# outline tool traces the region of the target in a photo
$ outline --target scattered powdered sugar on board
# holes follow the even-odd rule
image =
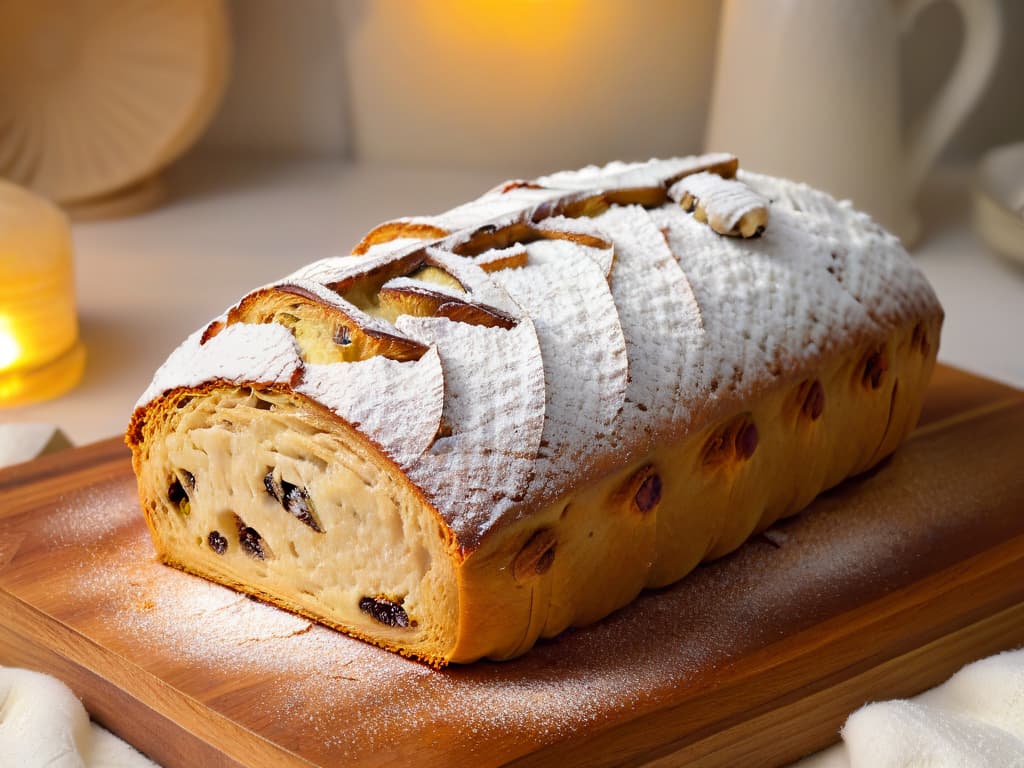
[[[66,497],[60,497],[56,508],[40,520],[40,533],[54,548],[77,547],[83,540],[96,539],[114,539],[122,528],[138,528],[140,511],[135,515],[117,514],[116,510],[124,505],[125,493],[99,485],[89,485]],[[134,490],[134,481],[130,486]]]
[[[543,642],[519,659],[434,670],[157,563],[137,505],[133,478],[123,478],[65,493],[52,508],[32,517],[26,534],[47,543],[47,555],[63,567],[32,570],[32,581],[51,602],[38,607],[216,710],[223,705],[223,691],[241,689],[252,694],[245,708],[227,714],[270,740],[329,764],[351,762],[396,747],[396,736],[437,759],[473,756],[479,765],[493,765],[506,755],[493,745],[513,743],[526,751],[656,710],[688,690],[705,690],[720,671],[751,653],[772,646],[777,657],[791,652],[786,638],[881,597],[1020,532],[1019,516],[1005,503],[1006,484],[984,460],[949,462],[964,442],[960,432],[919,437],[874,474],[850,482],[816,501],[810,513],[785,521],[774,528],[775,545],[756,538],[728,557],[704,566],[676,585],[647,594],[598,623]]]

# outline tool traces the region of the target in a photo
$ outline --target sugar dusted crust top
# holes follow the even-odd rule
[[[473,202],[439,215],[396,220],[377,227],[347,256],[321,260],[249,295],[175,349],[136,405],[136,422],[166,392],[216,383],[291,390],[323,406],[362,432],[403,469],[440,513],[464,551],[474,550],[488,533],[645,451],[658,441],[681,437],[776,382],[807,373],[827,355],[864,340],[883,339],[900,324],[941,314],[938,300],[897,239],[851,207],[804,185],[738,170],[735,157],[720,154],[594,167],[500,185]]]

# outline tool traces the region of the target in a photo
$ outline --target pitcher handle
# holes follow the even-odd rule
[[[963,20],[963,42],[955,68],[939,92],[908,132],[907,163],[906,170],[909,191],[915,193],[940,152],[944,148],[977,101],[990,78],[998,55],[1002,39],[1001,22],[1001,7],[998,0],[950,0],[957,8]],[[898,8],[903,35],[909,32],[918,14],[935,0],[904,0]]]

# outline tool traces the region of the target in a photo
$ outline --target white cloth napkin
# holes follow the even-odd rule
[[[71,445],[64,433],[54,425],[39,423],[14,423],[10,424],[0,424],[0,468],[31,460],[40,456],[66,448]]]
[[[850,715],[842,731],[843,743],[798,763],[792,768],[1024,768],[1024,653],[1023,649],[1004,653],[967,665],[945,683],[910,700],[898,700],[869,704]]]
[[[158,768],[156,764],[104,729],[91,722],[82,704],[66,685],[49,676],[26,670],[0,667],[0,766],[8,768]]]
[[[968,665],[945,683],[913,699],[869,704],[851,715],[842,731],[843,743],[795,764],[792,768],[1024,768],[1024,649],[1007,652]],[[80,700],[61,682],[40,673],[0,667],[0,766],[35,768],[158,768],[155,764],[100,727],[90,722]]]

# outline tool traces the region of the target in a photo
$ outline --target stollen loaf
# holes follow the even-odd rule
[[[438,665],[523,654],[539,639],[597,620],[631,601],[642,589],[672,584],[704,560],[722,556],[848,476],[867,470],[896,449],[916,423],[937,351],[943,312],[930,286],[896,239],[849,205],[798,183],[742,171],[731,154],[599,166],[504,184],[445,214],[393,220],[375,228],[346,256],[328,258],[251,292],[176,348],[139,400],[127,431],[143,510],[160,559],[395,651]]]

